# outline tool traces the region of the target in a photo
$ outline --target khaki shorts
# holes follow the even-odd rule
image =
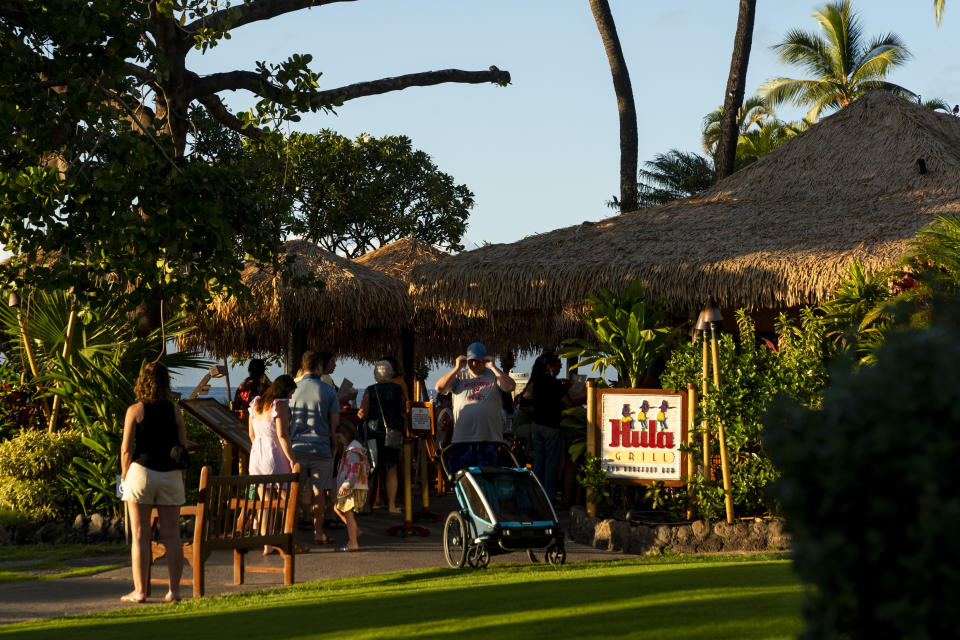
[[[315,493],[331,490],[333,483],[334,461],[333,457],[323,457],[314,455],[309,453],[294,451],[295,460],[301,465],[301,477],[304,484],[309,477],[312,486]]]
[[[165,471],[157,471],[149,469],[137,463],[132,463],[127,472],[123,485],[123,500],[129,502],[138,504],[160,506],[179,506],[185,502],[183,472],[179,470]]]

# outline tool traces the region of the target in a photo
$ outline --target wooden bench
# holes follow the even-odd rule
[[[181,585],[192,585],[194,598],[204,595],[204,566],[211,552],[218,549],[232,549],[234,553],[234,584],[243,584],[245,571],[283,574],[283,585],[293,584],[295,565],[295,530],[300,472],[299,463],[290,474],[246,476],[212,476],[210,468],[205,466],[201,471],[198,504],[181,507],[180,516],[195,517],[193,540],[182,543],[185,563],[192,568],[192,578],[182,579]],[[266,545],[275,547],[283,560],[283,567],[263,566],[246,566],[245,555],[252,549],[261,549]],[[167,553],[163,542],[153,541],[151,564]],[[167,579],[151,578],[148,571],[148,584],[167,584]],[[157,513],[154,509],[151,525],[156,526]]]

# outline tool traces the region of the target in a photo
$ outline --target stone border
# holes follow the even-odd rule
[[[13,525],[6,527],[0,526],[0,546],[8,544],[20,545],[25,544],[95,543],[125,541],[123,518],[95,513],[89,516],[77,515],[72,524],[64,521],[55,521],[42,524],[31,524]]]
[[[701,520],[690,523],[663,524],[651,526],[635,525],[623,520],[601,519],[589,516],[583,507],[575,506],[570,509],[570,526],[568,534],[573,541],[598,549],[645,555],[660,555],[666,553],[686,554],[712,552],[739,552],[786,551],[790,549],[791,536],[783,530],[783,520],[778,518],[736,522],[728,525],[724,520],[715,521]]]

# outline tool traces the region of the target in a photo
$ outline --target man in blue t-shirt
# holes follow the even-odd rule
[[[296,459],[300,464],[303,479],[302,486],[306,487],[308,477],[312,488],[312,501],[304,500],[309,494],[301,493],[305,513],[309,513],[306,506],[311,504],[314,535],[313,544],[328,544],[332,543],[323,530],[324,515],[334,473],[334,457],[336,453],[336,441],[332,436],[339,423],[339,404],[336,391],[321,379],[324,367],[320,352],[306,351],[301,360],[302,371],[308,372],[297,382],[297,388],[290,401],[291,419],[291,441]]]
[[[501,391],[512,392],[516,386],[514,380],[497,368],[482,343],[476,342],[469,345],[466,356],[458,356],[454,368],[437,381],[435,388],[438,393],[452,393],[454,425],[450,457],[450,469],[453,474],[460,469],[475,464],[479,466],[497,466],[497,443],[502,442],[503,428]]]

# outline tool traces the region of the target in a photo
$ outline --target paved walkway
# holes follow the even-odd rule
[[[389,526],[402,522],[400,518],[380,510],[360,518],[360,525],[364,533],[360,540],[363,551],[355,553],[336,553],[333,545],[312,547],[310,553],[297,555],[295,573],[296,583],[327,579],[352,577],[397,571],[447,566],[442,547],[442,523],[423,523],[430,531],[429,537],[411,536],[404,539],[384,535]],[[120,602],[118,598],[132,589],[129,566],[91,576],[6,584],[0,585],[0,624],[139,606]],[[246,585],[232,585],[232,551],[214,551],[206,567],[206,595],[252,591],[280,586],[281,575],[246,572]],[[623,554],[597,550],[567,541],[567,562],[623,559]],[[248,566],[263,563],[282,566],[278,556],[264,557],[255,551],[247,555]],[[525,554],[516,553],[493,557],[492,563],[528,562]],[[452,496],[434,500],[433,508],[445,514],[454,504]],[[128,556],[93,558],[97,565],[128,561]],[[167,589],[155,586],[150,602],[160,602]],[[344,529],[327,532],[339,543],[347,541]],[[154,568],[154,576],[167,575],[162,559]],[[310,532],[299,532],[300,542],[306,544],[311,538]],[[192,587],[184,587],[184,597],[190,597]],[[562,512],[561,523],[565,524],[566,513]]]

